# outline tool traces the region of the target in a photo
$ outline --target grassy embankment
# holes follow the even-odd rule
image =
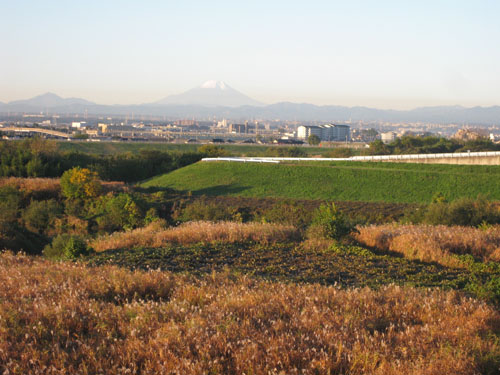
[[[195,195],[214,195],[257,197],[278,197],[298,199],[317,199],[347,201],[429,203],[436,192],[440,192],[450,200],[462,197],[476,198],[480,194],[485,195],[491,199],[500,200],[500,166],[470,166],[380,163],[344,162],[327,163],[322,162],[270,165],[266,164],[217,162],[213,163],[200,162],[151,179],[141,184],[145,187],[170,188],[183,191],[190,191]]]

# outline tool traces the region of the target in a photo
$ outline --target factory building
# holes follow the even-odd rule
[[[350,127],[346,125],[326,124],[325,125],[313,126],[299,126],[297,129],[297,138],[306,140],[311,135],[315,135],[319,137],[323,141],[350,141]]]

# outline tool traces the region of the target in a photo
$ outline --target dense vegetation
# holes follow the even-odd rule
[[[379,140],[371,142],[368,149],[363,150],[363,154],[370,155],[405,154],[418,154],[441,153],[466,152],[469,151],[473,152],[478,151],[500,151],[500,145],[494,143],[490,140],[486,138],[480,138],[475,140],[463,141],[455,139],[450,139],[432,136],[422,137],[404,136],[386,144]]]
[[[275,165],[247,163],[214,162],[210,163],[202,162],[151,179],[141,185],[147,187],[170,188],[183,191],[190,191],[195,195],[216,195],[254,197],[277,197],[301,199],[317,199],[347,201],[372,201],[422,203],[429,203],[436,192],[440,192],[450,200],[462,197],[476,198],[480,194],[487,194],[490,199],[500,199],[500,166],[473,166],[348,162],[313,162],[287,165],[283,164]]]
[[[436,153],[447,153],[473,151],[500,151],[500,146],[485,138],[480,138],[476,140],[464,141],[434,136],[404,136],[386,145],[379,140],[374,141],[369,144],[369,148],[360,150],[363,155]],[[150,143],[129,142],[58,142],[57,147],[60,151],[69,152],[76,152],[94,154],[113,154],[133,152],[137,153],[143,150],[156,150],[166,152],[196,152],[199,145],[193,144]],[[271,147],[267,145],[249,145],[223,144],[219,146],[232,156],[272,156],[273,150],[287,147]],[[321,155],[325,157],[349,157],[360,152],[357,148],[333,147],[292,147],[301,150],[302,155]]]
[[[62,152],[57,149],[56,143],[40,139],[30,139],[18,142],[4,141],[0,142],[0,177],[60,177],[66,170],[76,167],[88,168],[98,173],[103,180],[132,182],[141,180],[182,167],[200,160],[205,155],[198,152],[165,152],[144,149],[136,153],[125,153],[105,155],[75,152]]]

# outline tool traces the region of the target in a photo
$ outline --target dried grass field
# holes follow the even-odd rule
[[[56,262],[5,253],[0,256],[0,368],[3,374],[322,374],[496,374],[500,352],[498,340],[500,317],[497,310],[485,303],[464,296],[454,291],[431,290],[389,286],[378,289],[342,289],[314,284],[304,285],[266,281],[224,273],[214,273],[200,278],[157,271],[130,271],[112,266],[92,267],[66,262]]]

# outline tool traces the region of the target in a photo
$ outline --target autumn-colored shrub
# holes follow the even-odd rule
[[[4,253],[0,260],[0,372],[11,374],[200,374],[389,374],[393,375],[470,374],[496,374],[500,363],[500,347],[496,337],[500,324],[500,315],[494,308],[453,291],[427,290],[389,286],[378,289],[343,289],[312,284],[279,283],[225,274],[214,274],[198,279],[158,271],[134,272],[110,266],[88,268],[74,263],[55,262]]]
[[[88,199],[97,197],[101,192],[102,188],[98,178],[97,173],[93,172],[86,168],[75,167],[63,173],[60,180],[62,194],[69,199]]]
[[[179,244],[188,244],[192,243],[221,241],[228,242],[239,242],[250,241],[266,243],[294,241],[300,239],[300,234],[294,227],[287,225],[252,223],[220,222],[215,223],[211,222],[191,222],[185,223],[177,227],[164,228],[164,222],[160,221],[156,221],[145,227],[126,232],[116,232],[112,234],[99,237],[90,244],[93,249],[97,251],[103,251],[113,249],[139,247],[161,247],[172,243]]]
[[[359,242],[367,246],[401,253],[411,259],[437,262],[447,266],[460,266],[461,262],[451,255],[457,255],[469,254],[484,261],[500,261],[500,225],[491,226],[485,230],[471,227],[418,225],[373,225],[359,228],[359,233],[354,236]]]

